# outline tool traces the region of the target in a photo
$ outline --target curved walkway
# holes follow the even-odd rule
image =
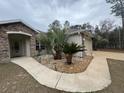
[[[124,54],[122,53],[115,53],[103,52],[97,51],[99,52],[94,52],[94,58],[91,63],[88,67],[85,72],[80,73],[76,74],[69,74],[57,72],[50,69],[42,65],[32,58],[30,57],[15,58],[10,61],[22,67],[37,80],[40,84],[53,88],[60,90],[71,92],[88,92],[101,90],[105,88],[106,87],[111,84],[111,80],[108,65],[106,59],[107,58],[115,58],[120,60],[124,60]]]

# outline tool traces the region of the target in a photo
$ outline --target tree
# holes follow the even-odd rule
[[[61,59],[62,49],[63,44],[67,41],[67,35],[66,35],[64,30],[60,31],[53,31],[53,35],[52,35],[54,39],[54,47],[55,53],[54,58],[57,59]]]
[[[102,32],[108,32],[112,31],[112,30],[114,26],[114,21],[113,21],[109,19],[106,19],[100,22],[100,28]]]
[[[98,25],[96,25],[94,30],[95,34],[99,35],[97,34],[101,35],[99,34],[101,33]]]
[[[91,33],[94,29],[94,28],[88,21],[86,24],[85,22],[82,26],[81,24],[81,29],[89,30]]]
[[[109,19],[106,19],[100,22],[100,27],[101,35],[103,39],[107,39],[104,41],[108,41],[109,43],[109,35],[112,30],[113,32],[114,26],[114,21],[113,21]],[[105,44],[104,48],[109,48],[109,45],[106,44],[110,44],[106,42],[107,43],[103,43]]]
[[[94,29],[94,27],[89,23],[85,23],[81,25],[74,25],[70,27],[70,29],[79,30],[86,30],[92,33],[92,32]]]
[[[102,38],[100,44],[103,48],[107,48],[109,43],[109,40],[105,38]]]
[[[47,51],[50,52],[48,51],[52,52],[52,53],[54,57],[54,59],[61,59],[62,49],[64,44],[67,40],[68,36],[65,32],[66,31],[62,29],[61,26],[60,22],[57,20],[56,20],[51,24],[49,25],[49,29],[47,33],[46,34],[42,33],[41,32],[38,36],[38,40],[43,43],[46,47]]]
[[[51,30],[56,29],[61,29],[62,25],[61,27],[61,24],[59,20],[54,20],[56,21],[52,22],[53,23],[49,25],[49,27]]]
[[[111,8],[112,14],[115,14],[115,16],[121,16],[122,20],[122,25],[124,29],[124,0],[106,0],[106,2],[112,4]]]
[[[93,43],[94,41],[93,45],[94,49],[101,48],[109,48],[109,39],[110,35],[108,34],[113,30],[114,24],[113,26],[113,21],[106,19],[108,20],[104,20],[100,22],[100,26],[96,25],[94,32],[94,36]]]
[[[44,44],[47,51],[47,53],[52,53],[54,57],[54,59],[61,59],[61,56],[63,45],[67,40],[67,36],[64,31],[50,31],[46,33],[47,34],[41,33],[38,35],[38,40],[43,44]]]
[[[51,49],[52,51],[52,43],[50,42],[53,42],[53,38],[52,40],[50,36],[49,38],[49,33],[44,33],[40,32],[37,36],[37,40],[42,44],[45,46],[46,51],[48,54],[52,52]]]
[[[64,24],[64,28],[67,29],[71,28],[70,27],[70,22],[66,20]]]
[[[87,28],[87,24],[85,22],[81,27],[81,29],[86,29]]]
[[[90,31],[91,32],[92,32],[94,28],[90,23],[86,23],[86,29]]]
[[[70,27],[70,22],[66,20],[64,24],[63,32],[64,30],[65,32],[65,33],[69,31]]]
[[[71,29],[78,30],[82,29],[81,26],[82,25],[74,25],[69,28]]]
[[[122,26],[123,32],[121,34],[124,36],[124,0],[106,0],[106,2],[112,4],[111,8],[112,14],[115,14],[115,16],[120,16],[122,19]],[[124,48],[124,42],[122,44],[122,48]],[[121,41],[124,41],[124,38],[123,36]]]
[[[62,49],[62,45],[67,41],[66,38],[67,40],[67,35],[65,33],[67,29],[62,29],[62,25],[61,25],[59,20],[55,20],[52,24],[50,24],[49,32],[47,33],[51,33],[50,34],[49,38],[50,36],[52,40],[53,38],[52,46],[53,48],[51,49],[55,50],[54,57],[56,59],[61,59]],[[66,21],[66,25],[68,25],[69,22]]]
[[[100,34],[101,36],[101,33],[98,25],[95,26],[97,27],[95,27],[93,35],[94,35],[93,42],[93,47],[95,51],[98,47],[98,42],[99,38],[101,38]]]

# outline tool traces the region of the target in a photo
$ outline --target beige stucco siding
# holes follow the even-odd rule
[[[77,44],[82,46],[82,38],[81,34],[77,34],[70,36],[68,42],[71,43],[72,42],[77,43]],[[79,52],[74,55],[74,56],[83,57],[83,52]]]
[[[69,43],[73,42],[79,44],[77,45],[85,46],[86,51],[84,52],[79,52],[75,54],[75,56],[82,57],[85,55],[89,55],[92,56],[92,38],[90,36],[83,34],[85,35],[78,33],[77,34],[73,34],[69,37],[68,41]]]
[[[85,37],[84,44],[86,51],[85,50],[86,55],[90,55],[91,57],[92,53],[92,39],[87,37]]]

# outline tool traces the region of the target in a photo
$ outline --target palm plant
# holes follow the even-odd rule
[[[61,57],[63,45],[67,40],[67,36],[64,31],[53,31],[54,43],[54,48],[55,52],[56,52],[54,57],[56,58],[54,59],[61,59],[62,55]]]
[[[64,28],[62,28],[62,25],[61,25],[59,20],[56,20],[51,24],[49,26],[48,32],[44,34],[45,33],[40,33],[38,36],[38,40],[45,45],[47,50],[52,52],[52,53],[54,57],[54,59],[61,59],[61,55],[62,53],[64,43],[67,42],[68,37],[68,33],[67,35],[66,33],[68,29],[67,28],[69,28],[69,22],[66,22],[65,26],[64,24]],[[66,27],[66,30],[65,28]]]
[[[66,35],[64,30],[59,30],[61,29],[57,30],[59,29],[55,29],[53,30],[49,30],[48,33],[44,34],[45,33],[40,33],[38,37],[38,40],[43,44],[44,44],[47,50],[47,51],[51,51],[54,57],[54,59],[61,59],[62,48],[64,47],[62,47],[63,45],[67,40],[67,35]]]
[[[63,47],[63,51],[66,57],[67,63],[68,64],[70,64],[68,65],[72,64],[72,60],[73,54],[74,54],[80,51],[84,51],[84,47],[82,47],[77,44],[72,42],[73,43],[65,43]]]

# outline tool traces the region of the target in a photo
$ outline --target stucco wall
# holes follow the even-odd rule
[[[78,44],[79,45],[83,46],[83,44],[84,44],[86,51],[84,52],[79,52],[75,54],[75,56],[82,57],[85,55],[90,55],[91,57],[92,53],[92,39],[91,38],[84,35],[83,36],[80,34],[73,34],[75,35],[71,35],[69,38],[68,42],[71,42],[69,43],[73,42]],[[84,39],[83,40],[83,38],[84,38]]]
[[[10,53],[9,48],[8,36],[7,32],[12,31],[19,32],[20,31],[31,34],[32,36],[30,38],[30,46],[31,56],[37,55],[36,54],[36,43],[34,42],[36,42],[35,38],[36,34],[37,33],[25,25],[21,23],[10,23],[12,24],[8,24],[0,25],[0,63],[11,61],[8,59],[10,59],[9,56],[10,58],[9,53],[10,55],[9,51]]]
[[[82,46],[82,38],[81,34],[77,34],[70,36],[68,42],[71,43],[72,42],[77,43],[77,44]],[[79,52],[74,55],[74,56],[83,57],[83,52]]]
[[[92,56],[92,39],[88,37],[85,37],[84,44],[84,45],[86,49],[85,53],[87,54],[85,55],[89,55]]]

